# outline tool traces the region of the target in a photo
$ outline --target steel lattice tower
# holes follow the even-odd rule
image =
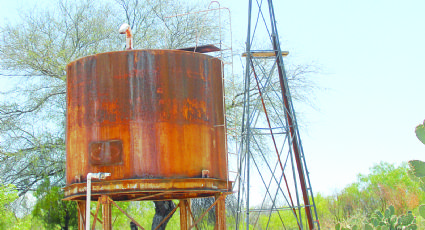
[[[256,227],[259,221],[259,213],[268,215],[266,229],[270,229],[270,222],[274,219],[280,221],[282,229],[286,229],[288,225],[296,223],[299,229],[320,229],[316,208],[294,109],[288,84],[288,79],[285,71],[283,59],[288,53],[281,51],[272,0],[256,0],[255,5],[249,0],[248,17],[248,27],[246,45],[246,51],[243,55],[246,59],[246,66],[244,81],[244,105],[242,121],[241,138],[239,149],[238,175],[235,185],[238,191],[238,212],[236,224],[236,229],[249,229],[249,225]],[[263,47],[268,44],[267,49]]]

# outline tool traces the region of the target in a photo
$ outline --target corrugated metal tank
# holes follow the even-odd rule
[[[172,50],[131,50],[97,54],[79,59],[68,64],[67,69],[67,132],[66,147],[67,155],[66,180],[67,186],[77,183],[85,182],[87,173],[110,172],[111,176],[106,181],[134,179],[142,178],[146,179],[201,178],[202,170],[209,170],[209,178],[215,178],[223,181],[227,181],[227,163],[226,159],[222,72],[222,65],[220,60],[207,55],[191,52]]]

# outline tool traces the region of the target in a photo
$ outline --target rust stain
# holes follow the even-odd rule
[[[216,193],[229,192],[228,188],[232,187],[230,183],[222,180],[207,178],[188,178],[184,179],[136,179],[104,181],[92,181],[92,195],[97,198],[101,195],[108,195],[114,200],[123,200],[139,198],[145,196],[148,194],[160,194],[167,193],[166,197],[176,199],[180,198],[183,193],[186,198],[192,198],[196,197],[209,196]],[[84,195],[86,194],[86,183],[74,183],[65,187],[65,196],[67,200],[77,200],[84,199]],[[159,196],[152,196],[150,200],[158,200]]]
[[[151,196],[148,200],[157,200],[165,197],[168,199],[179,199],[183,196],[185,198],[192,198],[197,197],[210,196],[217,193],[228,192],[231,185],[230,183],[222,180],[207,178],[188,178],[184,179],[140,179],[114,180],[105,182],[101,181],[92,181],[92,194],[96,200],[101,195],[108,195],[114,200],[125,200],[141,198],[148,195]],[[83,200],[86,193],[86,183],[74,183],[65,187],[65,196],[67,200]],[[152,196],[150,195],[156,193],[162,196]],[[166,196],[163,195],[167,192]]]
[[[82,58],[70,63],[67,67],[67,170],[66,177],[67,187],[79,182],[84,182],[88,172],[109,172],[113,175],[106,180],[150,179],[155,178],[169,179],[182,178],[201,178],[203,170],[208,170],[209,177],[223,181],[227,181],[227,168],[225,148],[225,136],[222,81],[221,76],[221,62],[217,59],[203,54],[172,50],[133,50],[104,53]],[[119,149],[107,150],[106,144],[91,145],[95,153],[90,161],[90,143],[106,143],[111,140],[120,141]],[[105,156],[106,160],[98,159],[100,155]]]
[[[201,101],[194,99],[186,99],[183,105],[183,110],[182,108],[183,115],[186,120],[201,120],[206,121],[208,120],[207,113],[206,103],[205,101]]]

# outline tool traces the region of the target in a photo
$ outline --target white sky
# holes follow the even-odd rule
[[[291,62],[300,64],[313,62],[322,67],[324,74],[318,75],[320,86],[325,89],[317,94],[315,101],[319,111],[303,109],[303,119],[309,124],[301,133],[313,191],[330,194],[355,181],[358,173],[367,174],[370,168],[381,161],[398,164],[413,159],[425,159],[425,146],[418,141],[413,129],[425,119],[424,87],[425,83],[424,67],[425,59],[425,1],[421,0],[391,1],[371,0],[346,1],[332,0],[303,0],[299,1],[275,1],[275,12],[278,22],[278,27],[282,48],[289,51]],[[231,8],[234,34],[241,34],[240,39],[245,40],[247,20],[247,1],[221,1],[222,5]]]
[[[313,191],[330,194],[355,181],[358,173],[368,174],[369,168],[381,161],[398,164],[412,159],[425,160],[425,146],[416,139],[413,128],[425,119],[425,76],[424,72],[425,60],[425,1],[421,0],[358,0],[354,1],[326,0],[317,1],[311,0],[287,1],[275,1],[275,13],[277,17],[282,49],[290,51],[290,61],[299,64],[314,62],[322,67],[324,73],[315,75],[321,87],[329,90],[323,90],[314,95],[319,111],[303,108],[303,120],[308,122],[308,126],[300,131],[311,179]],[[222,0],[220,5],[231,9],[234,41],[244,42],[246,37],[248,1],[236,0]],[[4,24],[3,17],[13,18],[24,1],[0,0],[0,22]]]

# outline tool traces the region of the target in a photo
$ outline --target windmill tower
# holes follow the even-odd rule
[[[281,50],[272,0],[262,1],[256,0],[254,4],[249,0],[248,19],[248,27],[245,53],[241,56],[246,58],[246,66],[244,81],[244,105],[242,121],[241,140],[239,148],[239,156],[238,175],[235,185],[238,191],[238,211],[236,225],[236,229],[249,229],[250,226],[256,228],[262,221],[262,226],[271,229],[271,222],[276,221],[281,224],[283,229],[296,227],[300,229],[320,229],[318,218],[306,162],[287,78],[283,59],[288,53]],[[259,221],[260,214],[269,218],[265,220]],[[268,43],[269,47],[265,50],[264,44]]]

